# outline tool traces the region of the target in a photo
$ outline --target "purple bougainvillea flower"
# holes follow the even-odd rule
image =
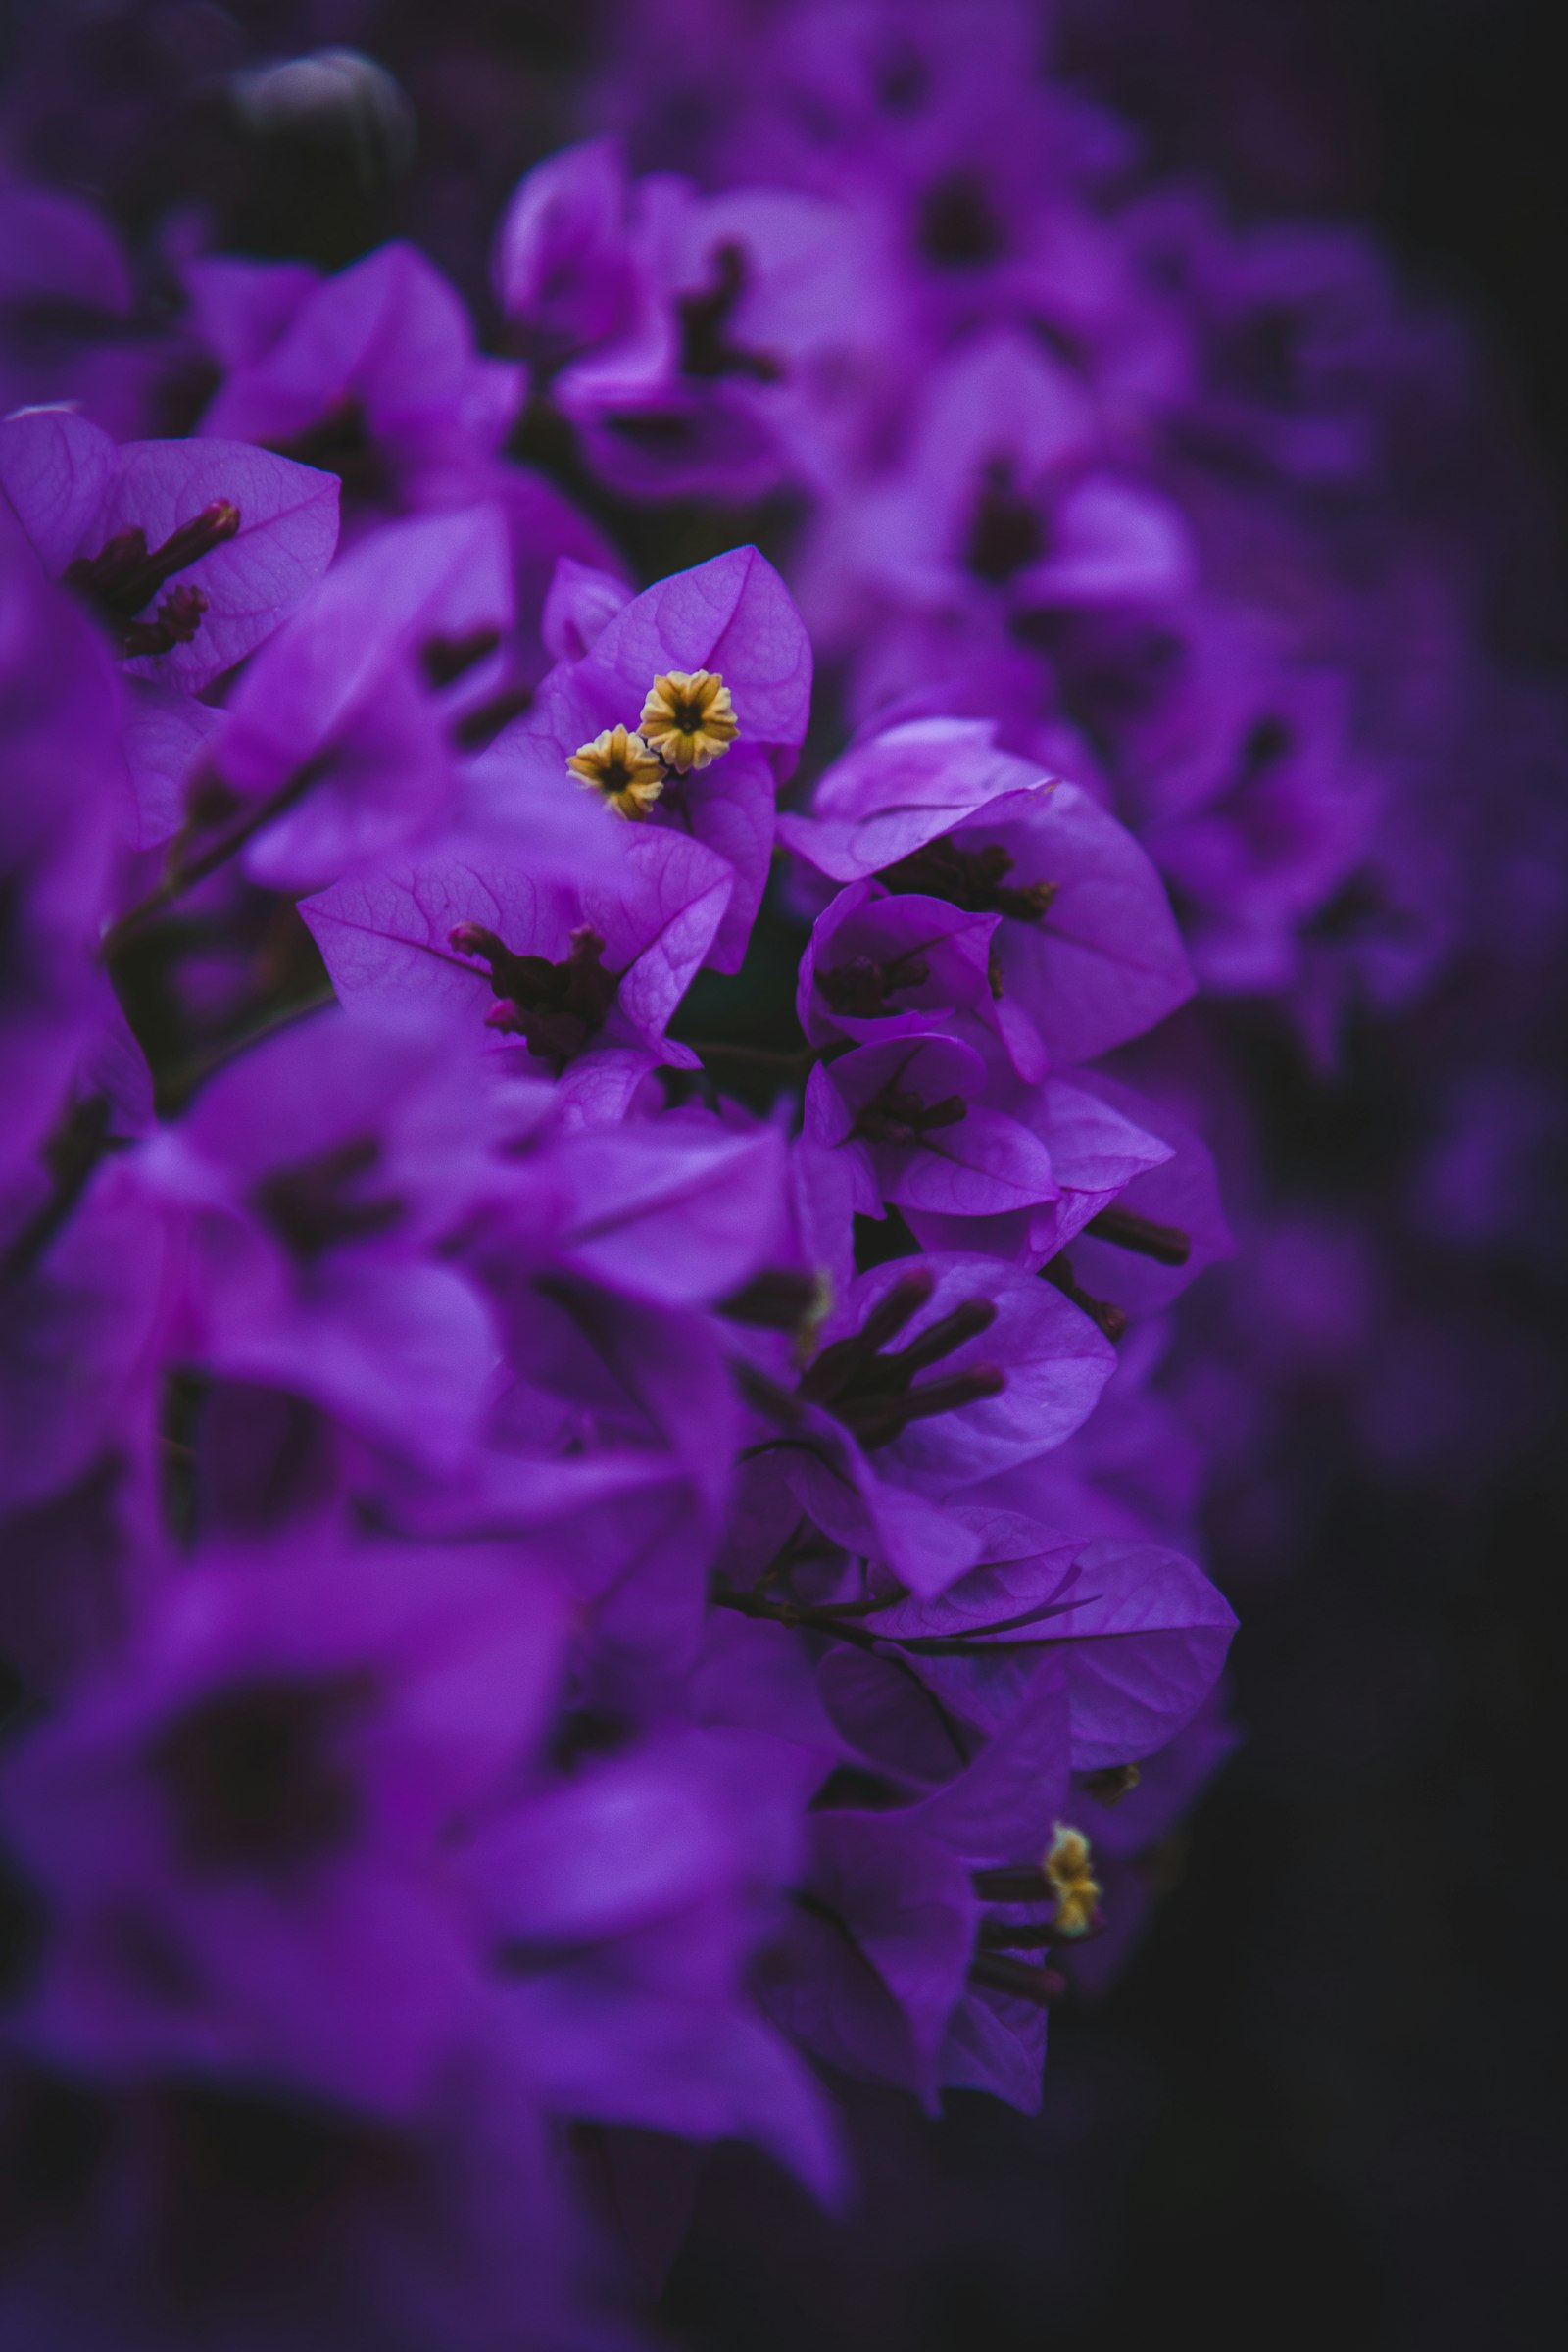
[[[134,1163],[141,1182],[167,1203],[186,1237],[187,1267],[178,1325],[170,1345],[216,1373],[305,1396],[373,1439],[448,1468],[473,1441],[497,1348],[492,1322],[477,1288],[454,1265],[431,1257],[431,1247],[486,1189],[493,1130],[479,1058],[465,1032],[416,1005],[321,1015],[236,1059],[204,1089],[183,1120],[147,1142]]]
[[[501,1218],[514,1242],[518,1261],[554,1265],[635,1297],[675,1307],[714,1305],[781,1256],[786,1217],[784,1137],[773,1127],[736,1130],[694,1108],[614,1128],[559,1130],[517,1172]]]
[[[564,2114],[639,2126],[688,2138],[747,2137],[764,2146],[828,2199],[842,2190],[842,2162],[820,2094],[798,2059],[755,2011],[745,1991],[744,1968],[798,1867],[803,1804],[815,1768],[799,1750],[756,1732],[710,1729],[668,1735],[624,1757],[599,1761],[477,1838],[466,1864],[505,1976],[496,2022],[543,2104]]]
[[[1185,435],[1229,463],[1313,487],[1343,488],[1362,482],[1390,453],[1391,434],[1425,425],[1447,407],[1444,389],[1459,376],[1450,322],[1400,301],[1384,255],[1355,228],[1301,222],[1259,222],[1242,231],[1223,220],[1204,193],[1191,188],[1157,196],[1135,209],[1129,223],[1133,240],[1171,290],[1179,292],[1201,357],[1182,389],[1179,411]]]
[[[526,379],[520,367],[477,355],[468,312],[448,279],[413,245],[397,242],[379,248],[285,306],[275,274],[254,283],[270,319],[286,309],[276,334],[228,364],[226,378],[203,414],[199,429],[203,436],[262,443],[340,474],[348,491],[380,502],[392,491],[420,506],[472,496],[522,402]]]
[[[0,1287],[0,1522],[50,1500],[103,1462],[136,1455],[150,1446],[171,1284],[171,1253],[161,1218],[122,1167],[100,1167],[72,1217],[51,1233],[42,1217],[33,1226],[11,1224]],[[60,1618],[91,1617],[88,1595],[58,1594]],[[62,1561],[60,1585],[72,1583]]]
[[[157,848],[179,832],[227,720],[226,710],[206,704],[175,687],[139,679],[130,681],[122,729],[121,748],[129,784],[122,830],[128,847],[137,852]]]
[[[993,946],[997,984],[1038,1033],[1054,1063],[1088,1060],[1159,1022],[1192,993],[1193,980],[1178,929],[1151,861],[1132,836],[1079,788],[1060,782],[1019,784],[1026,763],[997,751],[984,721],[911,721],[858,747],[820,781],[810,815],[783,815],[778,826],[787,845],[837,882],[876,876],[891,890],[944,899],[971,912],[1002,914]]]
[[[980,1257],[948,1252],[914,1261],[896,1261],[863,1275],[823,1329],[823,1350],[813,1361],[817,1387],[828,1377],[827,1350],[843,1335],[854,1354],[845,1386],[830,1403],[875,1446],[881,1473],[929,1495],[949,1493],[1059,1445],[1085,1419],[1115,1364],[1114,1353],[1098,1330],[1048,1286]],[[860,1369],[865,1330],[898,1293],[902,1305],[917,1280],[925,1295],[898,1326],[900,1355],[941,1365],[938,1380],[961,1385],[983,1364],[1001,1373],[1001,1386],[988,1395],[956,1397],[941,1412],[906,1414],[900,1406],[856,1405],[863,1383],[875,1395],[884,1375],[872,1365]],[[919,1396],[923,1381],[904,1394]]]
[[[738,742],[763,754],[773,779],[782,783],[792,773],[810,713],[811,651],[792,600],[777,573],[755,547],[741,547],[661,582],[627,602],[609,621],[581,661],[560,664],[541,685],[536,707],[507,740],[565,745],[568,751],[608,724],[635,725],[655,678],[673,671],[719,673],[730,691],[740,728]],[[721,774],[729,753],[699,773]]]
[[[1057,649],[1058,692],[1093,737],[1107,785],[1173,888],[1200,982],[1209,991],[1235,994],[1284,990],[1297,982],[1309,952],[1303,933],[1363,858],[1390,781],[1357,736],[1352,689],[1346,671],[1302,654],[1277,624],[1202,597],[1152,623],[1102,615],[1075,624]]]
[[[326,568],[338,540],[338,485],[331,475],[238,442],[166,440],[116,445],[108,435],[68,410],[26,410],[0,424],[0,486],[50,576],[61,576],[102,620],[132,674],[169,681],[194,693],[255,650]]]
[[[518,699],[498,725],[526,706],[531,690],[556,661],[579,659],[613,611],[634,593],[623,577],[621,556],[602,530],[546,476],[514,463],[492,468],[486,494],[506,514],[512,552],[515,617],[511,648],[513,688]],[[562,607],[545,626],[559,565],[569,577],[578,572],[594,576],[599,585],[579,599],[567,597],[571,618]],[[619,592],[613,602],[607,602],[612,582]]]
[[[504,1219],[484,1227],[469,1246],[468,1261],[494,1298],[501,1325],[504,1359],[515,1386],[497,1402],[492,1442],[537,1459],[577,1451],[589,1436],[603,1456],[628,1450],[670,1458],[703,1494],[705,1517],[721,1507],[729,1488],[733,1437],[741,1424],[724,1350],[711,1321],[572,1272],[536,1272],[521,1260]]]
[[[1096,1216],[1107,1210],[1139,1176],[1170,1159],[1173,1147],[1086,1087],[1068,1079],[1053,1077],[1034,1090],[1004,1085],[994,1099],[1006,1102],[1013,1120],[1036,1138],[1050,1156],[1056,1191],[1049,1201],[975,1225],[919,1204],[910,1222],[924,1249],[978,1248],[1035,1270],[1067,1246]],[[1166,1251],[1191,1255],[1190,1235],[1167,1241]]]
[[[697,1317],[668,1318],[568,1279],[527,1286],[506,1264],[495,1270],[493,1288],[514,1363],[497,1372],[486,1444],[466,1464],[461,1483],[432,1481],[424,1474],[383,1481],[381,1502],[388,1525],[420,1540],[502,1543],[551,1576],[570,1596],[573,1615],[572,1687],[581,1704],[643,1721],[682,1709],[685,1681],[704,1644],[708,1578],[729,1491],[728,1460],[717,1457],[739,1426],[728,1368],[710,1330]]]
[[[219,822],[270,799],[285,803],[245,853],[251,874],[277,887],[317,887],[437,830],[457,803],[463,713],[484,690],[482,673],[512,618],[512,587],[505,527],[497,510],[484,505],[388,525],[359,542],[251,665],[230,699],[222,741],[212,748],[204,780],[203,803],[220,811]]]
[[[780,1544],[803,1509],[821,1532],[854,1554],[882,1562],[899,1582],[917,1592],[939,1591],[978,1560],[978,1536],[934,1505],[940,1498],[1059,1446],[1090,1412],[1116,1360],[1108,1342],[1060,1293],[991,1259],[957,1253],[891,1263],[856,1280],[822,1328],[822,1344],[791,1389],[771,1371],[741,1376],[762,1429],[749,1452],[744,1504],[754,1523],[774,1526]]]
[[[1013,1018],[1012,1004],[993,993],[992,948],[1002,915],[971,913],[941,899],[887,893],[878,882],[862,881],[841,891],[817,920],[801,962],[796,1012],[807,1039],[819,1047],[850,1040],[865,1044],[941,1027],[981,1047],[999,1036],[1022,1077],[1037,1080],[1044,1067],[1043,1054],[1033,1024]]]
[[[19,532],[0,511],[0,731],[5,743],[5,790],[0,796],[0,1232],[34,1205],[11,1199],[12,1185],[32,1168],[35,1153],[63,1112],[77,1060],[89,1045],[98,999],[94,957],[106,898],[117,818],[117,684],[93,630],[64,597],[46,585]]]
[[[555,404],[575,428],[591,470],[625,495],[662,498],[707,492],[744,503],[797,472],[820,473],[825,454],[855,422],[845,387],[885,341],[891,321],[864,223],[831,200],[786,188],[739,188],[708,194],[666,172],[630,184],[616,144],[597,139],[548,159],[520,183],[502,224],[495,255],[496,287],[522,349],[539,358]]]
[[[938,2059],[953,2013],[964,1994],[980,1913],[969,1872],[959,1858],[898,1811],[869,1813],[832,1808],[811,1817],[809,1865],[787,1937],[765,1956],[760,1983],[768,2012],[816,2056],[853,2075],[914,2092],[936,2109]]]
[[[1077,379],[1031,341],[1005,334],[966,347],[947,362],[930,383],[905,469],[825,511],[808,564],[807,608],[832,649],[864,629],[862,605],[868,598],[893,611],[967,612],[988,604],[1001,622],[1062,609],[1147,603],[1180,594],[1189,584],[1194,563],[1183,518],[1166,498],[1116,472],[1103,460],[1092,406]]]
[[[136,378],[124,345],[133,293],[124,257],[115,232],[95,209],[75,197],[33,185],[0,185],[0,414],[42,401],[83,400],[94,415],[117,406],[116,396]]]
[[[585,875],[540,871],[515,833],[458,839],[420,863],[347,881],[302,903],[302,911],[344,1000],[438,1004],[508,1040],[533,1075],[558,1074],[565,1097],[590,1118],[619,1118],[647,1071],[660,1063],[694,1067],[692,1052],[666,1038],[664,1029],[714,938],[731,888],[731,869],[701,845],[662,830],[611,828],[608,819],[600,832],[605,861]]]
[[[608,619],[581,660],[558,663],[540,685],[529,711],[476,763],[474,804],[488,822],[531,829],[536,813],[575,791],[565,761],[608,730],[637,728],[657,680],[708,673],[729,697],[739,734],[710,760],[666,774],[639,828],[678,831],[725,858],[734,876],[731,899],[708,958],[721,971],[739,968],[765,882],[774,835],[774,786],[791,774],[809,715],[811,652],[793,603],[778,575],[755,548],[741,548],[652,587]]]
[[[1165,1155],[1135,1173],[1115,1196],[1115,1214],[1105,1214],[1103,1205],[1081,1223],[1073,1239],[1073,1275],[1093,1295],[1106,1297],[1137,1313],[1159,1312],[1201,1272],[1232,1254],[1233,1244],[1212,1153],[1182,1116],[1102,1071],[1075,1073],[1077,1091],[1101,1107],[1089,1115],[1096,1127],[1102,1116],[1125,1121],[1162,1143]]]
[[[540,631],[545,648],[555,662],[576,662],[586,657],[610,623],[631,599],[632,591],[619,576],[563,555],[556,563],[540,615]]]
[[[1307,953],[1301,935],[1354,870],[1367,849],[1385,779],[1355,747],[1344,676],[1262,662],[1244,640],[1205,649],[1182,717],[1199,722],[1184,744],[1176,728],[1149,729],[1134,789],[1147,814],[1142,837],[1181,904],[1196,968],[1205,990],[1236,995],[1284,989],[1298,978]]]
[[[898,1600],[864,1620],[953,1714],[990,1735],[1013,1717],[1045,1653],[1058,1655],[1065,1679],[1071,1766],[1077,1772],[1096,1772],[1142,1760],[1170,1740],[1198,1711],[1217,1682],[1237,1621],[1223,1597],[1193,1562],[1164,1547],[1110,1539],[1068,1541],[1019,1514],[966,1501],[952,1507],[982,1536],[984,1562],[938,1595]]]
[[[182,263],[181,282],[186,299],[185,323],[202,351],[225,371],[249,368],[274,347],[307,300],[322,283],[320,271],[305,262],[258,261],[230,254],[198,254]]]
[[[1028,1125],[981,1102],[988,1076],[986,1064],[970,1047],[941,1033],[916,1033],[853,1049],[811,1072],[806,1099],[807,1134],[817,1144],[845,1152],[856,1168],[855,1206],[863,1213],[880,1217],[885,1203],[956,1220],[1023,1212],[1058,1197],[1050,1152]]]
[[[707,195],[669,173],[644,179],[634,194],[629,250],[640,290],[624,332],[569,365],[554,382],[554,397],[578,430],[589,465],[609,484],[633,498],[713,494],[742,505],[790,479],[827,480],[853,450],[861,428],[848,386],[873,387],[894,326],[894,314],[866,221],[830,199],[783,188],[733,188]]]
[[[560,1656],[558,1620],[548,1592],[468,1553],[398,1548],[339,1552],[316,1544],[286,1562],[206,1558],[170,1583],[124,1661],[90,1678],[8,1764],[2,1799],[8,1833],[52,1900],[55,1934],[22,2032],[38,2053],[125,2082],[158,2071],[269,2080],[395,2117],[421,2105],[464,2030],[480,1985],[480,1955],[446,1850],[453,1832],[539,1740]]]
[[[849,882],[874,875],[882,864],[895,863],[1002,795],[1032,789],[1043,780],[1037,765],[1000,747],[996,723],[983,719],[932,715],[872,729],[856,741],[819,780],[809,814],[786,814],[779,827],[787,845],[836,881]]]
[[[497,231],[492,274],[502,309],[531,356],[553,363],[632,332],[648,299],[631,245],[629,184],[618,141],[599,137],[559,151],[534,168],[515,188]]]
[[[768,2008],[814,2049],[848,2071],[915,2090],[934,2109],[940,2081],[966,2079],[946,2071],[942,2060],[958,2013],[973,1997],[981,1909],[975,1872],[1036,1856],[1047,1845],[1067,1794],[1068,1767],[1064,1687],[1059,1662],[1037,1658],[1020,1701],[1003,1728],[970,1758],[944,1727],[941,1705],[888,1658],[833,1650],[818,1669],[824,1697],[866,1764],[915,1799],[885,1811],[825,1810],[815,1815],[808,1897],[784,1949],[762,1979]],[[1037,2102],[1043,2039],[1035,2003],[1032,2098]]]

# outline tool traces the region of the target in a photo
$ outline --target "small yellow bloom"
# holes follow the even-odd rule
[[[571,755],[565,765],[585,785],[600,792],[616,814],[627,819],[640,819],[661,796],[666,780],[666,770],[639,734],[620,726],[605,731]]]
[[[1055,1928],[1066,1938],[1081,1936],[1093,1926],[1102,1887],[1093,1875],[1093,1859],[1090,1841],[1081,1831],[1058,1822],[1054,1826],[1053,1842],[1042,1858],[1042,1868],[1051,1886],[1055,1905]]]
[[[644,738],[668,766],[683,774],[694,768],[701,769],[727,750],[740,731],[730,693],[719,673],[701,670],[692,673],[670,672],[657,677],[644,705],[639,723]]]

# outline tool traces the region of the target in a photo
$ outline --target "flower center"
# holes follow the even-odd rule
[[[918,894],[939,898],[970,913],[997,913],[1036,925],[1042,921],[1060,885],[1048,881],[1012,885],[1005,878],[1014,871],[1014,858],[999,843],[971,851],[960,848],[950,835],[928,843],[881,872],[878,878],[893,894]]]
[[[354,1832],[360,1804],[351,1777],[331,1752],[332,1741],[372,1693],[365,1675],[344,1674],[309,1681],[265,1676],[198,1701],[163,1732],[149,1755],[154,1774],[175,1808],[182,1850],[193,1867],[242,1868],[310,1860],[340,1847]]]
[[[616,814],[631,820],[640,819],[660,797],[667,780],[665,767],[643,737],[621,725],[605,731],[571,755],[566,763],[569,772],[590,789],[598,790]]]
[[[712,380],[743,375],[760,383],[778,382],[784,370],[777,359],[768,353],[752,350],[730,338],[734,313],[746,289],[748,273],[747,256],[738,242],[725,241],[710,255],[714,281],[701,292],[683,297],[675,304],[681,331],[680,369],[687,376]]]
[[[1104,1807],[1112,1808],[1118,1805],[1141,1785],[1141,1772],[1137,1763],[1127,1763],[1122,1765],[1100,1768],[1083,1775],[1081,1784],[1084,1791]]]
[[[379,1164],[382,1150],[378,1138],[368,1135],[354,1138],[270,1172],[253,1190],[253,1205],[295,1256],[308,1262],[334,1246],[363,1239],[396,1225],[403,1212],[403,1202],[394,1195],[365,1195],[354,1188]]]
[[[666,672],[657,676],[646,700],[639,722],[642,739],[665,764],[680,774],[704,767],[726,752],[740,732],[731,695],[719,672]]]
[[[965,566],[972,575],[992,585],[1002,586],[1042,558],[1047,548],[1047,530],[1039,511],[1016,482],[1013,460],[1000,454],[989,459],[982,468],[970,516],[963,557]]]
[[[928,262],[940,268],[957,270],[982,267],[1001,259],[1006,250],[1006,232],[977,173],[956,170],[927,188],[920,205],[916,235],[919,251]]]
[[[604,940],[587,926],[573,931],[567,956],[558,963],[537,956],[513,954],[494,932],[473,923],[461,923],[449,935],[449,943],[459,953],[489,964],[491,989],[498,1001],[487,1016],[487,1025],[501,1032],[522,1036],[532,1056],[557,1063],[558,1073],[601,1028],[615,999],[619,976],[603,968]]]
[[[137,618],[169,579],[239,532],[240,509],[229,500],[214,500],[153,551],[148,549],[144,531],[137,525],[116,533],[93,558],[77,558],[66,570],[63,583],[81,597],[117,634],[126,657],[157,655],[193,640],[210,601],[199,587],[186,583],[162,600],[151,619]]]
[[[380,499],[393,488],[393,473],[372,436],[363,397],[350,392],[334,403],[317,421],[293,437],[270,444],[283,456],[338,475],[346,493],[368,500]]]
[[[912,1272],[899,1280],[871,1311],[860,1331],[822,1349],[797,1383],[797,1396],[831,1412],[868,1449],[891,1443],[914,1420],[934,1417],[1003,1393],[1005,1376],[994,1366],[977,1365],[914,1387],[915,1377],[990,1328],[998,1315],[994,1302],[979,1298],[965,1300],[894,1354],[882,1351],[929,1298],[935,1283],[928,1273]]]
[[[889,1012],[888,998],[896,992],[917,988],[930,978],[930,964],[914,950],[885,964],[866,956],[855,956],[842,965],[815,971],[816,988],[832,1012],[846,1018],[878,1019]]]
[[[920,1145],[929,1133],[958,1124],[966,1115],[967,1103],[963,1097],[954,1094],[928,1106],[917,1094],[891,1081],[861,1107],[851,1134],[872,1144]]]

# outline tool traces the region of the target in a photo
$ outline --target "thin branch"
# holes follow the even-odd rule
[[[100,960],[111,963],[159,914],[218,869],[269,824],[299,801],[324,771],[323,760],[309,762],[275,792],[249,810],[243,819],[189,859],[172,858],[162,880],[147,895],[106,930],[100,943]]]

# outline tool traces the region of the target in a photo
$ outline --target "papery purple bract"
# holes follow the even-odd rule
[[[332,476],[238,442],[132,442],[117,448],[108,435],[68,411],[38,408],[0,423],[0,486],[50,575],[64,576],[102,616],[133,675],[166,680],[194,693],[255,649],[324,569],[338,540],[338,487]]]

